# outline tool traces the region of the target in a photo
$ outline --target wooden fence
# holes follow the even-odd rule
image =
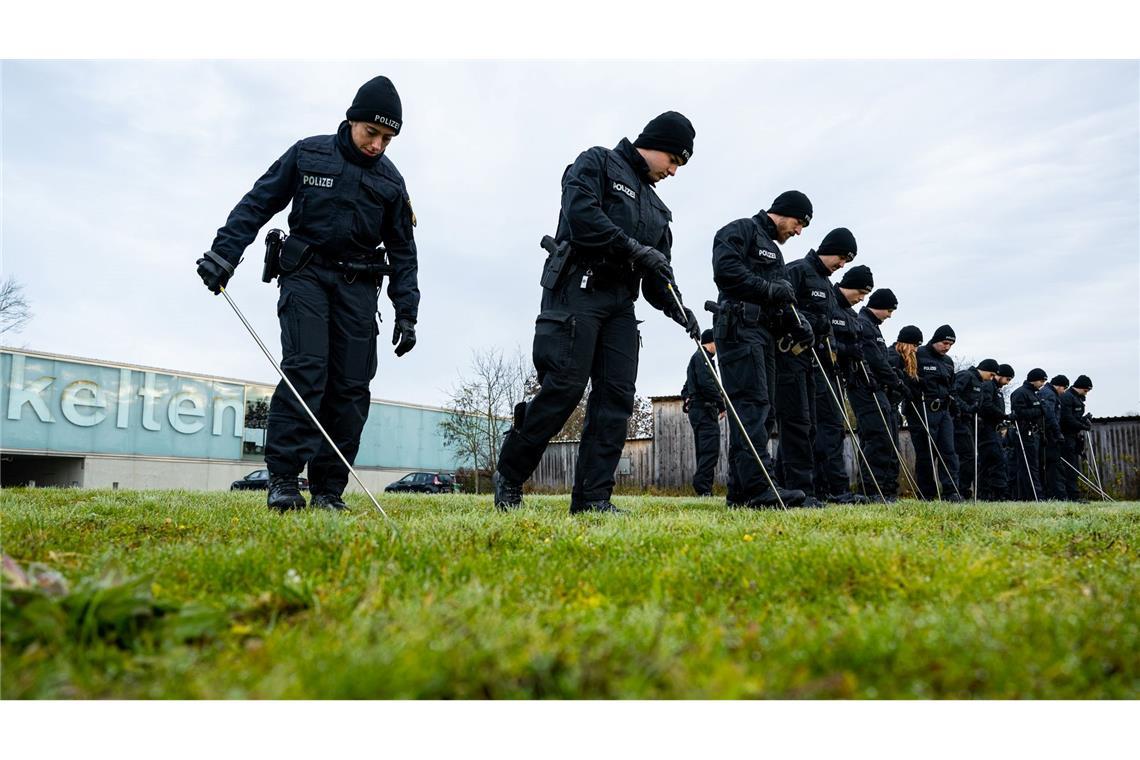
[[[654,432],[653,438],[631,439],[626,441],[616,475],[616,490],[623,492],[691,493],[691,481],[696,465],[695,446],[692,429],[683,411],[680,397],[652,397]],[[1093,440],[1097,464],[1107,491],[1116,499],[1135,499],[1140,497],[1140,416],[1094,419]],[[572,487],[578,448],[578,441],[552,443],[547,449],[531,481],[531,486],[540,492],[569,493]],[[728,417],[721,420],[721,452],[714,478],[714,484],[724,487],[727,479]],[[899,448],[909,472],[913,474],[915,453],[908,430],[900,431]],[[849,435],[844,444],[845,463],[853,483],[859,478],[859,469]],[[906,477],[902,476],[899,481],[902,495],[913,495]],[[769,454],[775,455],[778,444],[778,435],[768,442]],[[1095,481],[1088,461],[1081,466]]]

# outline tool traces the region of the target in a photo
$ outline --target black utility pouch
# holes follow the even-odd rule
[[[542,287],[553,291],[559,287],[564,279],[567,272],[571,249],[569,242],[559,245],[549,236],[544,236],[541,243],[542,247],[548,254],[540,282]]]
[[[295,236],[288,236],[281,247],[279,262],[280,274],[285,275],[297,272],[307,264],[312,254],[311,245]]]

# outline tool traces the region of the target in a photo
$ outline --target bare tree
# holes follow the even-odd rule
[[[634,401],[634,408],[627,426],[627,437],[651,437],[653,433],[652,403],[640,395],[636,395]],[[580,440],[584,429],[586,418],[586,410],[591,390],[589,382],[582,398],[567,420],[563,427],[553,440],[558,441],[567,441]]]
[[[0,336],[10,331],[19,332],[30,320],[32,315],[29,302],[23,292],[23,286],[14,277],[9,277],[0,284]]]
[[[445,444],[471,465],[475,473],[475,487],[478,492],[480,470],[494,471],[504,434],[509,426],[515,405],[523,401],[536,390],[537,386],[528,362],[518,349],[513,356],[505,356],[500,348],[473,350],[468,373],[449,391],[448,414],[439,425]]]

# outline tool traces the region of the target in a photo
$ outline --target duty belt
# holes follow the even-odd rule
[[[926,400],[926,405],[930,411],[937,412],[948,406],[948,398],[944,397],[938,397]]]

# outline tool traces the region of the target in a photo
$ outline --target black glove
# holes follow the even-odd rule
[[[634,266],[644,274],[654,274],[670,283],[674,282],[674,274],[668,259],[663,253],[652,247],[643,245],[631,239],[629,245],[630,259]]]
[[[691,408],[692,398],[683,398],[682,408],[683,412],[687,414],[690,412]]]
[[[795,345],[800,345],[804,346],[811,345],[814,341],[815,336],[811,325],[803,315],[796,311],[798,318],[797,322],[790,331],[789,335]]]
[[[412,350],[416,343],[415,322],[408,319],[397,318],[395,324],[393,332],[392,343],[395,347],[395,356],[400,357]]]
[[[232,274],[232,269],[228,271],[214,260],[203,256],[196,261],[198,274],[208,289],[216,295],[220,294],[222,288],[226,286]]]
[[[668,314],[669,317],[686,329],[690,337],[695,340],[699,340],[701,335],[701,329],[695,315],[690,308],[685,307],[679,311],[675,306]]]
[[[795,292],[791,283],[783,278],[763,282],[761,294],[767,305],[778,307],[793,303],[795,302]]]

